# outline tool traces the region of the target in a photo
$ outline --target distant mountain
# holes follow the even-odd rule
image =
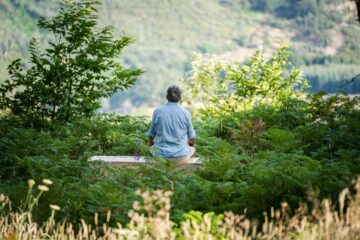
[[[99,10],[100,26],[113,25],[117,37],[123,34],[135,37],[137,42],[124,51],[121,61],[128,66],[141,68],[146,72],[130,91],[114,95],[107,106],[111,110],[124,106],[131,106],[151,103],[155,105],[162,101],[166,87],[177,82],[190,67],[191,53],[196,52],[215,54],[242,61],[249,57],[258,47],[270,52],[278,40],[287,40],[292,44],[294,53],[291,58],[293,63],[304,70],[313,83],[313,90],[360,92],[360,87],[358,83],[348,86],[344,89],[338,89],[339,82],[348,79],[360,71],[360,26],[355,22],[356,16],[355,9],[352,3],[346,0],[306,0],[300,1],[278,0],[142,0],[104,0]],[[16,58],[28,58],[27,44],[33,36],[40,38],[45,46],[48,36],[36,27],[36,20],[41,16],[55,16],[58,6],[58,0],[1,0],[0,5],[0,78],[2,82],[6,77],[6,66]]]

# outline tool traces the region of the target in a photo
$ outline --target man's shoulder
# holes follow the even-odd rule
[[[186,108],[182,106],[181,107],[182,110],[186,115],[191,116],[191,115],[190,111]]]
[[[184,107],[185,106],[177,105],[177,107],[178,111],[184,113],[186,115],[191,115],[189,110]]]
[[[158,107],[154,110],[154,113],[157,113],[163,111],[165,108],[166,110],[166,104],[163,105]]]
[[[174,109],[173,107],[174,107],[173,105],[165,104],[159,107],[154,110],[154,114],[158,114],[164,112],[168,112],[169,110],[169,108]],[[189,110],[182,106],[178,104],[174,106],[176,107],[175,109],[179,112],[183,113],[188,116],[191,116],[191,114]]]
[[[158,107],[154,110],[153,115],[157,115],[162,114],[167,111],[167,105],[165,104],[163,105]]]

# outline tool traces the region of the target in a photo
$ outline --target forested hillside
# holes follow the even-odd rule
[[[355,23],[356,15],[353,4],[345,0],[312,0],[296,1],[278,0],[274,1],[258,0],[254,1],[246,0],[139,0],[128,1],[124,0],[104,0],[99,14],[101,26],[112,24],[116,36],[124,34],[135,37],[136,42],[126,49],[121,60],[127,67],[142,68],[145,72],[137,83],[130,91],[114,95],[108,103],[103,105],[104,109],[116,109],[122,106],[122,111],[129,111],[130,107],[150,103],[156,106],[162,99],[165,87],[178,82],[190,68],[191,52],[199,52],[203,54],[216,54],[228,59],[243,61],[253,54],[258,47],[269,53],[280,39],[290,42],[293,54],[290,59],[296,67],[300,67],[311,81],[313,90],[359,92],[360,86],[358,82],[339,88],[342,82],[359,73],[360,53],[360,27]],[[2,39],[0,45],[0,77],[2,82],[7,78],[6,67],[12,60],[29,56],[28,43],[33,36],[37,37],[42,41],[51,37],[41,33],[35,22],[41,16],[53,16],[58,7],[58,0],[2,0],[0,4],[0,34]]]

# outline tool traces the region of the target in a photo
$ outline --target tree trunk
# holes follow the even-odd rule
[[[360,0],[355,0],[357,9],[357,13],[358,17],[357,22],[358,20],[360,24]]]

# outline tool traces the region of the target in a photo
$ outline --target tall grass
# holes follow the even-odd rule
[[[43,181],[44,185],[38,185],[35,191],[34,182],[29,180],[29,191],[22,209],[17,210],[11,209],[11,203],[8,197],[0,194],[0,239],[12,240],[19,239],[129,239],[235,239],[360,239],[360,178],[354,183],[355,191],[353,195],[349,189],[344,189],[339,195],[338,207],[333,206],[327,198],[321,202],[315,201],[311,212],[305,204],[300,204],[299,208],[291,214],[286,203],[281,203],[281,209],[277,210],[271,209],[269,216],[265,214],[262,226],[258,226],[256,221],[252,221],[245,216],[227,212],[221,215],[216,215],[212,213],[203,213],[192,211],[185,215],[185,220],[179,226],[170,220],[171,206],[170,200],[172,193],[168,191],[158,190],[150,192],[137,191],[137,195],[141,196],[142,201],[133,203],[133,209],[129,211],[128,215],[130,219],[129,223],[125,226],[118,224],[114,227],[110,226],[111,212],[108,212],[106,222],[100,227],[97,214],[95,214],[93,225],[82,220],[75,226],[65,221],[55,221],[55,213],[62,210],[57,205],[50,205],[51,215],[47,221],[41,225],[33,220],[31,212],[44,191],[49,191],[48,187],[52,182],[48,180]],[[38,193],[33,197],[33,192]]]

